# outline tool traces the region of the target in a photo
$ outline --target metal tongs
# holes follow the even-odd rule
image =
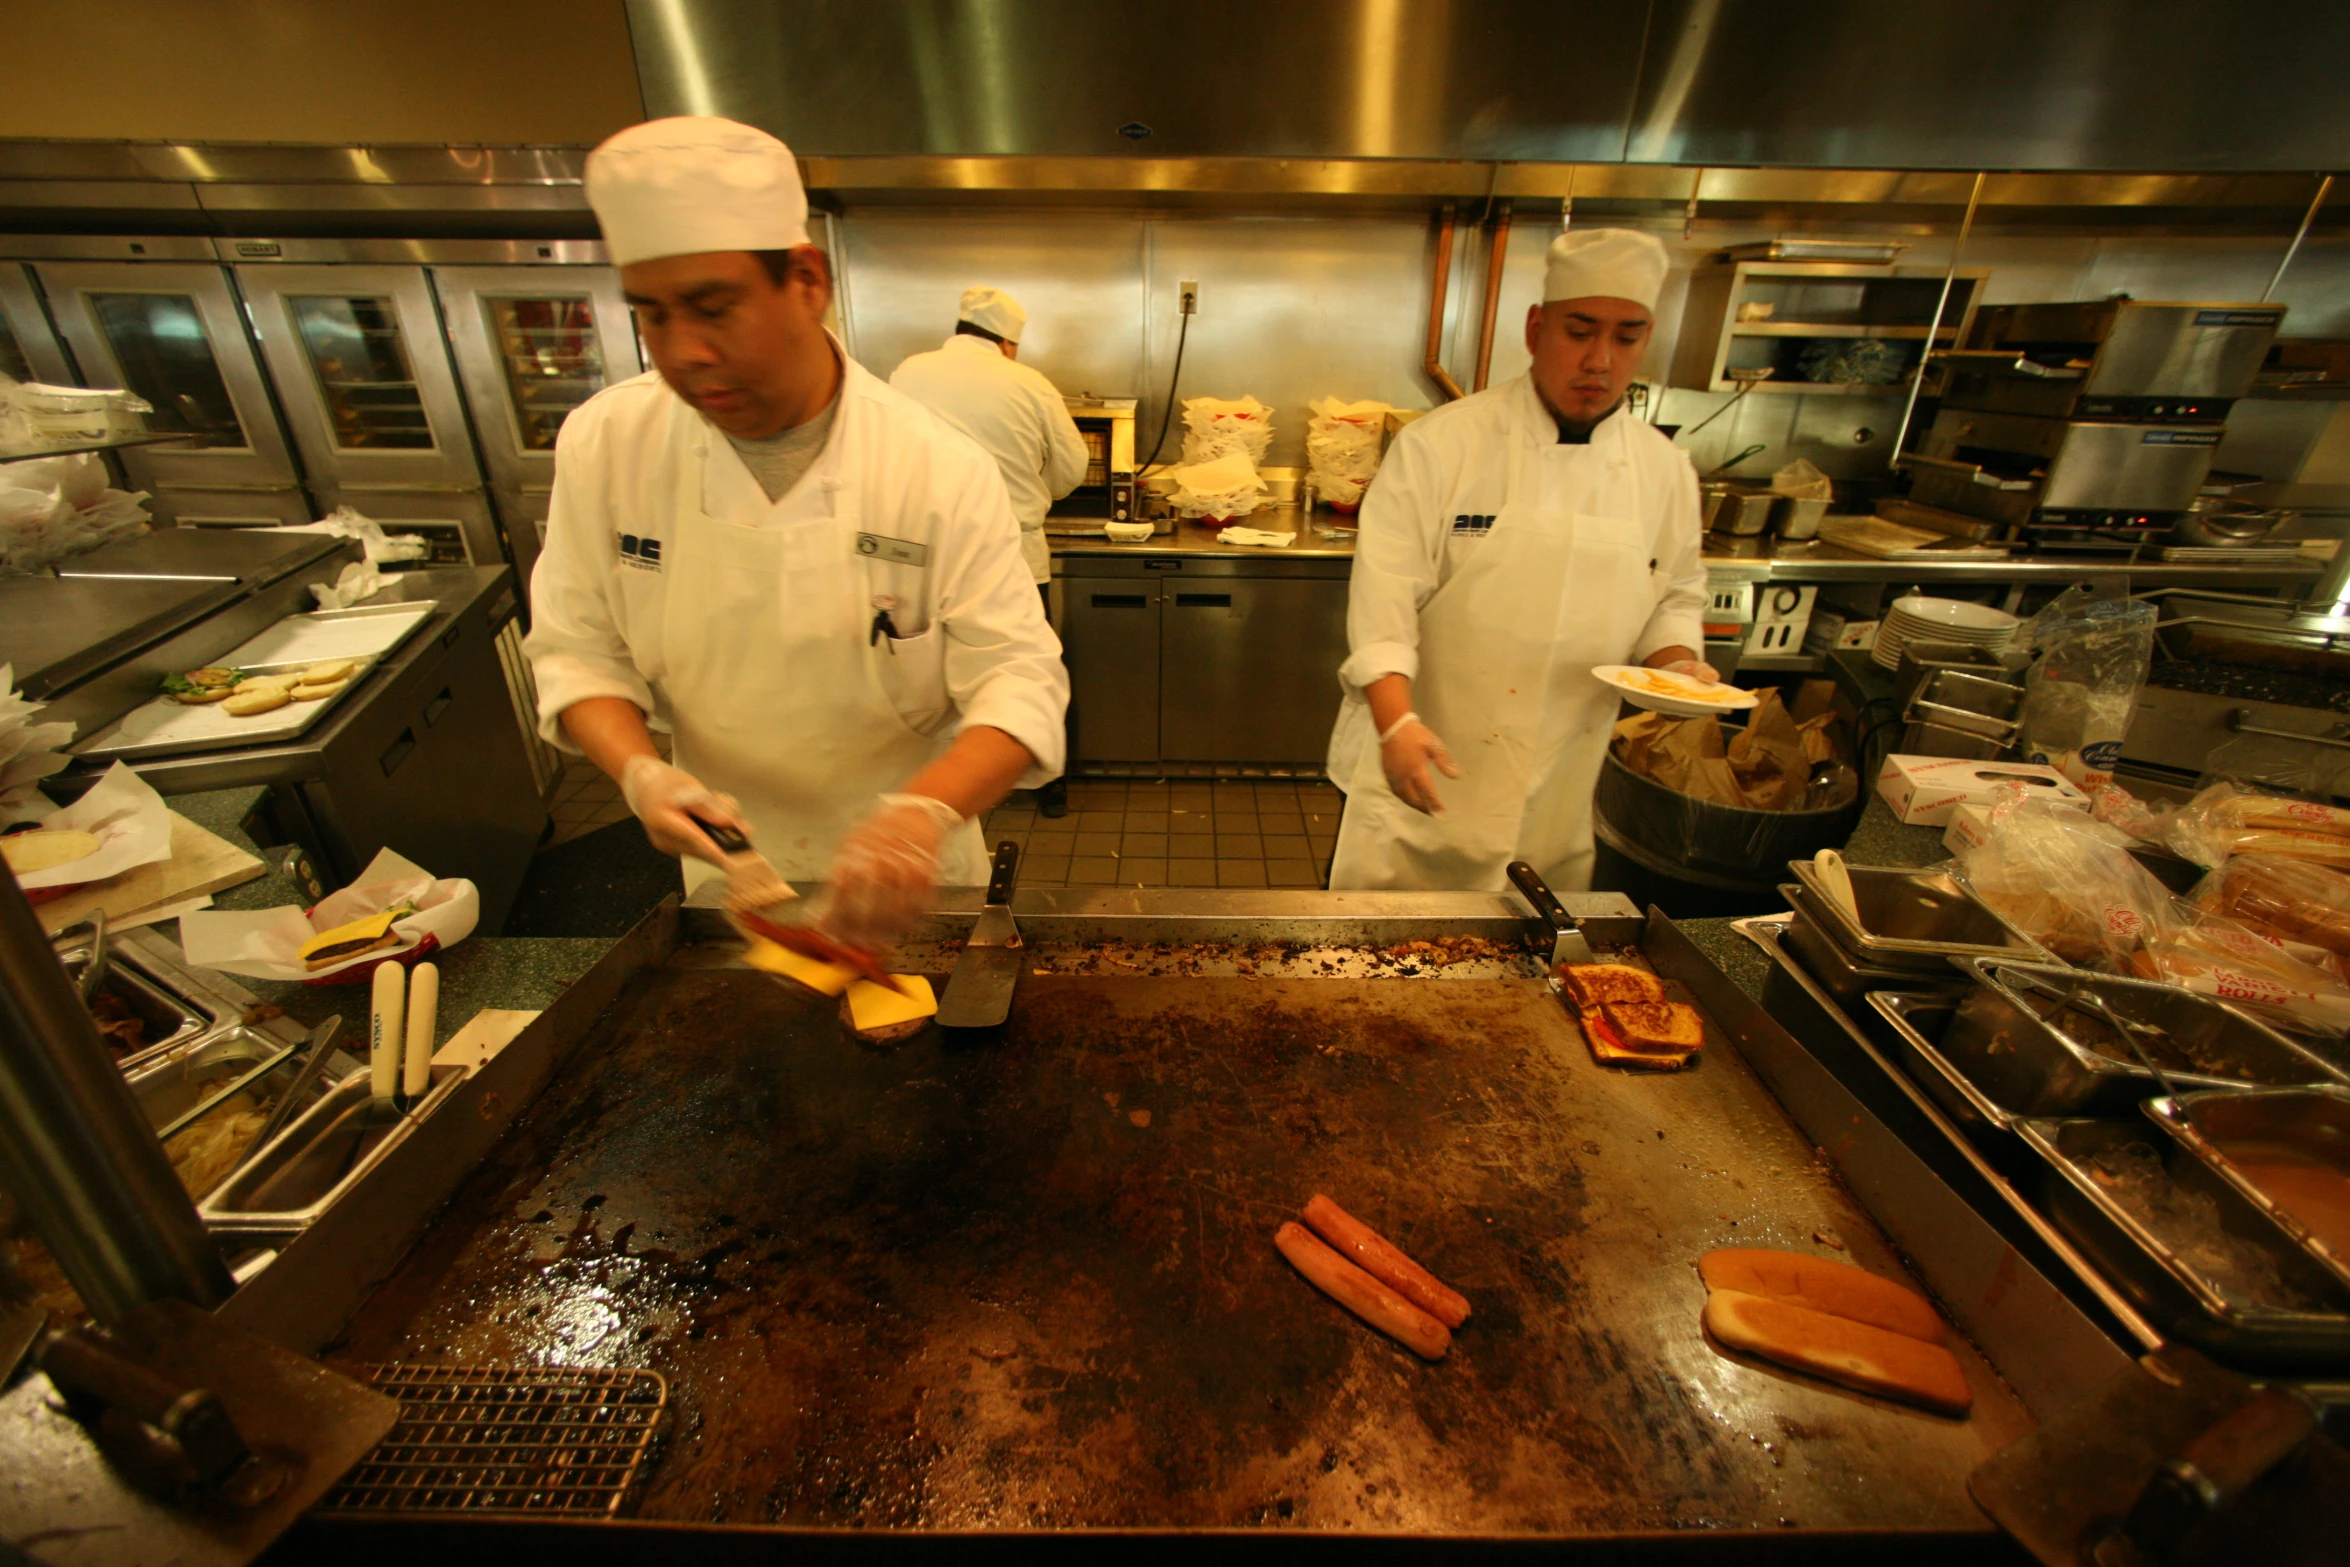
[[[2059,1002],[2059,1011],[2070,1010],[2086,1013],[2106,1025],[2129,1050],[2139,1064],[2159,1082],[2169,1098],[2180,1106],[2180,1115],[2192,1126],[2192,1115],[2183,1102],[2183,1091],[2139,1040],[2141,1034],[2167,1039],[2169,1033],[2161,1027],[2122,1018],[2103,995],[2090,991],[2071,991],[2037,976],[2004,970],[2002,977],[2012,984],[2020,981],[2028,989]]]

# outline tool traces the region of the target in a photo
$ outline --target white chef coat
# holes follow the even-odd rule
[[[650,372],[606,389],[569,415],[561,433],[545,544],[531,586],[534,625],[525,645],[538,686],[540,732],[554,745],[575,750],[558,721],[563,709],[592,696],[624,697],[674,732],[676,765],[740,802],[758,845],[787,878],[823,875],[840,840],[883,792],[898,789],[969,724],[994,726],[1026,746],[1038,763],[1022,784],[1039,785],[1062,771],[1068,678],[1024,562],[1001,477],[973,443],[842,355],[844,378],[831,437],[813,466],[783,498],[770,502],[726,438]],[[976,824],[964,823],[941,853],[945,885],[984,885],[988,866]],[[689,859],[689,886],[714,870]],[[898,635],[874,632],[885,609]]]
[[[1401,432],[1365,497],[1352,569],[1344,701],[1330,751],[1331,776],[1350,796],[1332,873],[1333,888],[1500,889],[1508,860],[1524,857],[1560,890],[1589,886],[1591,797],[1618,704],[1611,690],[1587,674],[1594,663],[1637,663],[1669,645],[1701,649],[1708,577],[1702,560],[1696,476],[1686,456],[1652,427],[1621,412],[1600,423],[1585,445],[1566,445],[1528,376],[1436,409]],[[1434,780],[1447,812],[1434,818],[1410,810],[1387,787],[1363,688],[1393,672],[1414,679],[1414,708],[1452,751],[1467,777]]]
[[[1005,357],[995,342],[958,332],[936,350],[908,357],[889,377],[890,386],[914,398],[976,441],[998,464],[1020,527],[1022,552],[1036,583],[1051,580],[1050,551],[1042,525],[1053,501],[1074,489],[1087,472],[1089,454],[1060,393],[1042,373]]]

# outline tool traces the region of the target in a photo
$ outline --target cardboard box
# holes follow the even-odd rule
[[[2032,785],[2037,796],[2086,810],[2090,797],[2053,768],[2025,763],[1897,754],[1887,757],[1877,781],[1878,791],[1904,825],[1947,826],[1957,805],[1986,803],[2001,785],[2018,779]]]
[[[1962,803],[1953,808],[1943,838],[1944,845],[1954,857],[1963,860],[1989,836],[1989,807],[1980,804]]]

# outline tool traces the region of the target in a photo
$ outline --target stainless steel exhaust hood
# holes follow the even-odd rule
[[[2328,169],[2350,164],[2350,100],[2338,88],[2339,63],[2350,56],[2350,6],[2211,5],[2210,0],[1411,0],[800,0],[628,0],[631,29],[648,113],[721,113],[766,126],[807,156],[1391,158],[1938,169],[2231,171]]]

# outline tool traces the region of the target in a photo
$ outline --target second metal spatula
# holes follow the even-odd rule
[[[1010,911],[1020,852],[1016,843],[999,844],[993,860],[984,908],[951,975],[937,1015],[939,1026],[951,1028],[990,1028],[1006,1021],[1023,958],[1022,939]]]

